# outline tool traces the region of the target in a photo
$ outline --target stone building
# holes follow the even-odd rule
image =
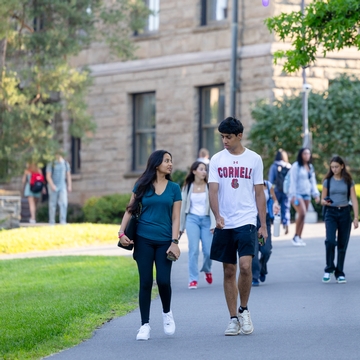
[[[151,15],[144,31],[132,37],[137,46],[136,61],[119,62],[111,58],[105,44],[94,44],[71,62],[76,66],[89,65],[92,71],[94,82],[88,97],[89,110],[97,124],[97,130],[90,142],[82,143],[77,139],[73,139],[65,144],[71,159],[74,174],[73,191],[69,201],[82,203],[91,196],[130,192],[135,181],[144,168],[149,154],[156,149],[166,149],[173,154],[174,169],[186,170],[196,158],[199,147],[209,148],[211,155],[222,148],[216,125],[224,118],[230,115],[230,80],[232,0],[145,0],[156,15]],[[261,0],[239,0],[239,17],[236,116],[242,120],[245,127],[244,138],[252,124],[250,113],[251,105],[256,99],[280,97],[285,93],[302,90],[302,72],[289,76],[283,74],[281,65],[273,65],[273,52],[287,45],[277,41],[263,23],[266,18],[280,13],[300,10],[301,0],[270,0],[270,6],[264,7]],[[307,70],[308,81],[315,90],[324,90],[328,85],[328,80],[343,72],[360,73],[359,53],[350,49],[340,53],[328,54],[327,59],[319,58],[315,66]]]

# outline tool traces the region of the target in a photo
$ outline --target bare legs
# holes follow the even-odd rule
[[[29,195],[28,199],[30,214],[30,221],[31,219],[34,223],[35,222],[36,216],[36,202],[34,197],[30,196]]]
[[[238,308],[237,304],[238,294],[240,294],[240,304],[242,307],[246,307],[249,299],[252,281],[252,272],[251,268],[252,260],[252,256],[244,256],[239,259],[239,263],[240,273],[237,285],[236,282],[237,265],[233,264],[223,263],[224,275],[224,291],[227,304],[230,315],[230,317],[237,316],[237,312]]]
[[[298,202],[299,200],[299,205],[295,205],[294,203],[295,199],[294,198],[291,202],[294,208],[297,213],[296,225],[296,229],[295,234],[299,236],[301,239],[301,235],[303,230],[306,212],[307,212],[310,200],[305,200],[301,198],[297,198]]]

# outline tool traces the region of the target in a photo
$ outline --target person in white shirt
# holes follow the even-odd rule
[[[203,257],[203,264],[200,271],[205,273],[205,279],[208,284],[212,284],[212,277],[211,268],[212,262],[210,258],[210,251],[212,240],[212,233],[215,226],[215,217],[210,209],[208,187],[206,164],[197,160],[191,165],[190,170],[185,180],[184,186],[182,190],[182,203],[180,215],[180,231],[182,233],[186,229],[188,240],[188,245],[189,251],[188,253],[189,289],[197,289],[199,278],[198,260],[199,254],[199,243],[201,239]]]
[[[201,148],[199,151],[199,153],[197,161],[203,162],[204,164],[208,166],[209,162],[210,162],[209,157],[209,151],[205,148]]]
[[[211,250],[211,259],[222,262],[224,274],[224,290],[227,304],[230,315],[230,321],[224,335],[251,334],[254,330],[249,311],[247,307],[252,284],[252,259],[255,254],[255,242],[262,236],[266,242],[267,237],[266,214],[266,202],[263,187],[263,163],[261,157],[256,153],[242,146],[243,125],[237,118],[229,117],[220,123],[218,128],[225,149],[217,153],[211,158],[209,176],[209,187],[210,205],[216,219],[216,223]],[[239,260],[240,275],[237,283],[236,275],[237,271],[237,256]],[[256,227],[258,212],[261,224],[258,232]],[[237,308],[238,293],[240,296],[240,307]]]

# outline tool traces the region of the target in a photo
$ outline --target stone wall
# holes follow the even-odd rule
[[[0,229],[7,229],[16,228],[20,226],[21,212],[21,199],[20,192],[0,190]]]

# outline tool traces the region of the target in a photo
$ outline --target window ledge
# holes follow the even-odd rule
[[[156,40],[160,38],[160,34],[156,31],[157,32],[149,32],[136,35],[134,35],[132,36],[132,40],[136,42],[140,41],[151,40]]]
[[[124,174],[124,178],[137,178],[143,173],[139,171],[131,171],[129,172],[128,172]]]
[[[199,33],[204,32],[215,31],[229,28],[230,26],[230,25],[229,21],[225,20],[221,20],[223,21],[213,22],[212,22],[209,24],[196,27],[198,28],[193,29],[193,33]]]
[[[72,181],[78,181],[82,179],[82,174],[78,173],[74,174],[71,174],[71,177]]]

